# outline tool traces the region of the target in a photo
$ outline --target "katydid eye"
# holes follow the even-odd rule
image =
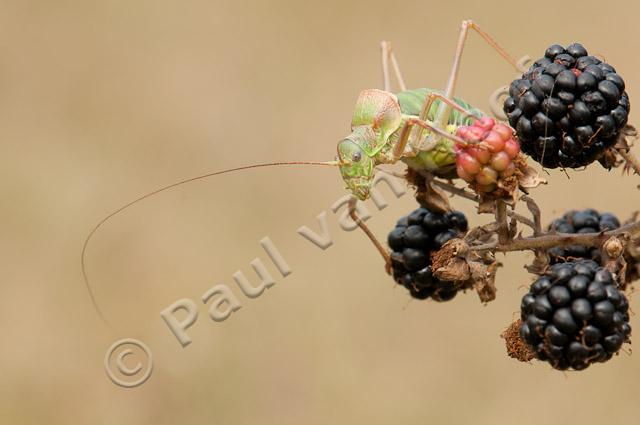
[[[361,154],[358,150],[358,152],[355,152],[352,156],[352,161],[355,162],[359,162],[361,159]]]

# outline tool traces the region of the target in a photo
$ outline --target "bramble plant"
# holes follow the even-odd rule
[[[635,136],[635,129],[627,124],[630,105],[624,81],[612,66],[591,55],[578,42],[565,47],[554,44],[517,79],[511,83],[503,108],[510,126],[496,121],[459,99],[451,98],[467,29],[474,28],[513,66],[517,63],[472,22],[464,22],[448,86],[443,93],[427,89],[405,91],[396,62],[389,49],[382,48],[394,65],[402,91],[394,96],[388,90],[388,78],[383,60],[385,91],[363,91],[356,106],[351,134],[338,145],[338,160],[344,180],[355,197],[366,200],[376,165],[405,161],[407,167],[406,180],[415,187],[420,208],[400,219],[388,237],[391,255],[357,217],[354,200],[350,214],[377,247],[396,283],[405,286],[413,298],[449,301],[460,291],[475,288],[484,303],[496,298],[495,280],[499,265],[494,254],[501,252],[532,250],[536,260],[526,268],[539,277],[523,299],[521,318],[504,332],[509,355],[525,361],[535,358],[548,361],[554,368],[582,370],[594,362],[606,362],[630,340],[629,305],[623,291],[640,270],[640,223],[633,217],[622,226],[616,216],[591,210],[567,213],[543,231],[541,211],[529,191],[545,182],[527,162],[527,156],[546,168],[580,168],[597,161],[608,169],[622,165],[639,173],[638,161],[632,156],[627,139]],[[467,230],[467,218],[452,209],[444,192],[478,202],[478,213],[492,213],[496,218],[492,223]],[[519,202],[526,202],[531,218],[514,212]],[[522,237],[520,225],[531,228],[532,236]],[[455,176],[467,183],[467,189],[453,184]]]
[[[627,138],[635,135],[635,130],[626,123],[630,105],[624,82],[612,66],[588,55],[584,47],[574,42],[566,48],[555,44],[518,79],[511,84],[503,107],[513,128],[485,116],[465,125],[456,126],[454,134],[462,140],[453,142],[457,176],[468,184],[468,188],[460,187],[410,163],[406,179],[417,188],[417,199],[422,207],[401,219],[389,235],[388,242],[392,250],[391,267],[395,281],[406,287],[414,298],[448,301],[460,290],[475,288],[484,303],[493,300],[497,291],[494,284],[499,264],[495,259],[496,252],[534,250],[536,260],[526,268],[539,277],[522,300],[521,317],[503,332],[509,355],[523,361],[535,359],[547,361],[556,369],[583,370],[593,363],[607,361],[630,341],[629,304],[624,292],[640,271],[640,225],[635,215],[622,226],[616,216],[594,210],[570,211],[550,224],[545,232],[542,227],[541,210],[528,191],[543,182],[527,164],[524,153],[544,167],[579,168],[598,161],[608,169],[622,165],[639,173],[637,162],[630,153]],[[454,214],[443,192],[478,202],[478,212],[495,214],[495,222],[473,228],[462,236],[447,218]],[[518,202],[526,202],[531,218],[515,213]],[[527,237],[521,235],[519,225],[530,227],[533,234]]]
[[[640,273],[640,224],[635,213],[623,224],[613,215],[592,210],[570,211],[544,229],[540,209],[530,192],[546,182],[528,162],[528,157],[545,168],[569,169],[590,166],[596,161],[607,168],[621,167],[640,175],[640,162],[631,154],[629,140],[637,134],[628,123],[630,104],[623,79],[612,66],[591,55],[578,42],[565,47],[555,44],[528,68],[513,58],[473,21],[463,21],[447,86],[442,91],[425,88],[407,90],[396,58],[388,42],[382,42],[383,90],[371,89],[360,92],[352,118],[350,134],[338,143],[335,162],[282,162],[244,166],[195,177],[158,189],[123,206],[99,222],[86,237],[82,252],[82,271],[89,289],[84,259],[91,236],[110,218],[147,197],[195,180],[243,170],[278,165],[314,165],[337,166],[351,196],[349,215],[370,239],[383,258],[387,272],[415,298],[449,302],[460,291],[475,289],[484,303],[496,298],[495,278],[500,265],[495,259],[496,252],[533,251],[536,257],[526,268],[538,277],[523,298],[521,318],[504,332],[509,355],[525,361],[535,358],[548,361],[554,368],[581,370],[593,363],[607,361],[630,341],[629,306],[625,293]],[[469,30],[476,31],[500,56],[523,76],[512,82],[502,106],[506,115],[494,110],[494,115],[508,122],[499,122],[454,95],[463,51]],[[358,216],[357,202],[368,199],[376,171],[380,165],[406,163],[405,180],[415,188],[419,208],[399,220],[387,239],[390,250],[378,240]],[[492,214],[496,219],[488,224],[469,228],[467,217],[451,208],[450,197],[477,201],[479,214]],[[394,94],[390,86],[393,73],[401,90]],[[516,213],[516,206],[524,202],[530,214]],[[530,229],[530,236],[522,236],[522,225]],[[459,178],[467,187],[454,184]]]

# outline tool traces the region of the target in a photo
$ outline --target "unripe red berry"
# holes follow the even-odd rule
[[[513,137],[513,130],[508,126],[504,124],[500,123],[494,126],[492,130],[496,132],[501,135],[501,137],[505,140],[507,140]]]
[[[482,164],[488,163],[491,157],[489,150],[484,147],[477,145],[479,146],[471,146],[465,150],[473,157]]]
[[[481,164],[473,157],[467,152],[463,152],[458,155],[457,159],[457,163],[467,174],[474,175],[480,172],[481,168]]]
[[[459,177],[469,183],[473,182],[475,178],[474,175],[472,175],[468,173],[463,169],[461,165],[457,165],[456,170]]]
[[[494,131],[489,131],[483,141],[482,140],[483,145],[487,146],[489,150],[493,153],[499,152],[503,150],[505,146],[505,141],[500,134]]]
[[[475,126],[487,131],[492,129],[493,128],[495,124],[495,120],[492,118],[487,116],[483,116],[485,117],[482,117],[476,121]]]
[[[469,128],[468,136],[471,142],[472,141],[478,141],[482,140],[485,136],[486,132],[486,130],[480,127],[475,127],[473,126]]]
[[[508,177],[512,176],[515,172],[516,171],[516,167],[514,163],[512,161],[507,167],[505,170],[500,173],[501,177]]]
[[[498,176],[498,172],[488,166],[484,166],[480,172],[476,174],[476,180],[480,185],[487,186],[497,182]]]
[[[520,151],[520,146],[518,142],[514,139],[509,139],[505,142],[505,146],[504,149],[511,159],[515,158],[519,153]]]
[[[501,172],[507,169],[511,163],[511,159],[506,151],[502,151],[495,154],[492,158],[490,163],[492,168],[497,171]]]
[[[458,176],[470,184],[480,193],[489,193],[496,190],[501,179],[513,176],[517,168],[513,161],[520,153],[520,143],[515,139],[513,130],[507,125],[500,123],[496,123],[494,119],[486,117],[476,120],[471,126],[460,126],[455,134],[467,143],[459,143],[455,145],[456,159]]]

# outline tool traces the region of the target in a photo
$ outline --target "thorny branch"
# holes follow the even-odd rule
[[[546,234],[538,236],[516,238],[506,243],[496,241],[470,247],[471,250],[479,252],[486,251],[505,252],[543,249],[547,249],[560,246],[564,247],[574,245],[579,245],[592,247],[600,245],[613,236],[626,236],[632,241],[637,241],[640,237],[640,220],[617,229],[605,232],[576,234],[565,234],[561,233],[553,234]]]
[[[544,231],[542,226],[541,209],[530,195],[523,195],[519,198],[525,203],[532,218],[526,217],[516,212],[502,199],[494,200],[492,211],[495,215],[495,221],[488,224],[470,229],[464,239],[469,256],[473,253],[483,256],[488,255],[492,256],[497,252],[525,251],[530,250],[536,254],[535,262],[527,267],[530,271],[536,272],[543,271],[548,263],[546,251],[551,248],[578,245],[593,247],[602,247],[613,241],[626,245],[632,250],[640,243],[640,221],[636,221],[636,216],[620,228],[604,232],[581,234],[566,234]],[[432,179],[430,184],[453,195],[477,202],[481,200],[479,196],[467,189],[456,187],[453,183]],[[525,237],[518,233],[516,226],[517,222],[523,224],[532,229],[534,235]],[[621,257],[609,261],[610,264],[624,262]],[[634,170],[640,163],[631,155],[629,161],[635,161]]]
[[[487,224],[471,228],[463,238],[449,241],[432,258],[433,273],[436,277],[461,283],[466,288],[474,287],[483,302],[494,300],[496,291],[495,278],[497,269],[500,265],[494,255],[499,252],[534,251],[535,259],[525,268],[535,274],[543,273],[549,265],[548,250],[555,247],[582,246],[599,248],[603,254],[603,266],[620,275],[620,284],[625,285],[625,277],[638,276],[640,269],[627,273],[627,260],[640,257],[633,254],[640,250],[640,221],[636,215],[617,229],[602,232],[575,234],[557,233],[553,230],[544,230],[540,208],[527,190],[543,183],[532,168],[529,172],[522,175],[510,196],[493,198],[489,195],[479,195],[469,189],[456,186],[452,181],[437,177],[429,173],[421,173],[418,179],[407,172],[407,180],[418,188],[416,196],[424,207],[431,198],[441,208],[451,209],[444,193],[478,203],[478,212],[494,214],[495,220]],[[625,149],[619,148],[618,152],[631,168],[640,174],[640,163],[628,150],[628,144]],[[514,211],[519,200],[527,206],[529,216]],[[533,230],[531,236],[523,236],[517,227],[519,223]]]
[[[507,220],[507,207],[506,203],[502,200],[495,200],[495,211],[496,221],[498,224],[498,239],[501,244],[506,244],[510,239],[509,230],[509,226]]]
[[[456,196],[459,196],[472,201],[478,201],[479,199],[477,195],[465,189],[457,187],[453,184],[433,179],[432,184]],[[534,216],[534,220],[528,218],[512,210],[507,210],[507,214],[508,216],[529,227],[533,230],[535,235],[537,227],[535,214]],[[538,215],[537,220],[540,221],[539,210],[538,208]],[[533,211],[530,206],[530,211]]]

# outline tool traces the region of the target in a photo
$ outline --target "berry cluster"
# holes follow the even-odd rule
[[[433,276],[431,265],[431,253],[437,251],[448,241],[464,234],[468,228],[468,223],[464,214],[458,211],[442,214],[430,211],[425,208],[419,208],[398,221],[396,227],[388,234],[388,243],[391,249],[393,275],[396,282],[404,286],[409,290],[412,297],[419,299],[425,299],[430,297],[437,301],[447,301],[453,299],[460,288],[453,282],[442,281]]]
[[[481,193],[495,192],[499,181],[514,175],[517,168],[513,161],[518,155],[520,151],[520,145],[514,137],[512,129],[508,126],[497,122],[491,118],[483,117],[469,126],[459,126],[455,135],[469,143],[465,145],[456,144],[456,167],[458,176],[473,186],[475,190]]]
[[[522,298],[520,336],[531,348],[536,358],[550,363],[554,368],[562,370],[570,368],[581,371],[593,363],[607,361],[622,348],[623,343],[628,342],[631,331],[628,312],[629,305],[626,297],[617,287],[610,272],[591,260],[580,260],[573,262],[555,264],[531,285],[530,291]]]
[[[620,222],[613,214],[607,213],[599,214],[595,209],[589,209],[582,211],[569,211],[561,218],[554,220],[549,227],[549,230],[559,233],[566,233],[570,234],[579,233],[594,233],[616,229],[620,227]],[[591,259],[602,264],[602,254],[600,249],[577,245],[566,247],[555,247],[548,250],[549,257],[552,264],[563,262],[573,259],[584,258]]]
[[[552,168],[561,167],[578,168],[601,158],[607,148],[615,144],[618,136],[627,123],[630,105],[624,81],[612,66],[589,54],[581,44],[575,43],[568,46],[552,45],[546,51],[544,57],[536,61],[522,77],[512,82],[509,89],[509,95],[503,105],[511,126],[515,128],[523,151],[545,167]]]

